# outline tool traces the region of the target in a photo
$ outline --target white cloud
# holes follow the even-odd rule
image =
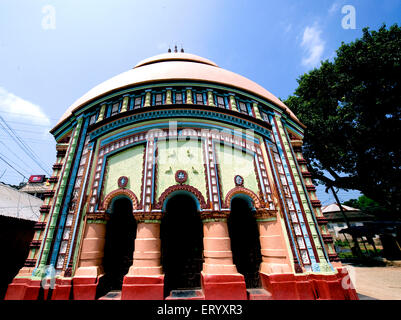
[[[329,9],[328,11],[329,15],[332,15],[337,12],[340,8],[340,7],[344,2],[344,0],[338,0],[334,2],[333,3]]]
[[[320,62],[324,51],[325,46],[325,42],[320,37],[322,31],[319,28],[316,23],[314,26],[307,26],[304,31],[302,40],[301,45],[305,51],[305,55],[302,60],[302,65],[308,67],[313,67],[317,66]]]
[[[1,86],[0,89],[0,111],[5,112],[1,114],[5,119],[17,119],[21,122],[27,122],[35,124],[39,124],[50,128],[50,120],[41,108],[41,107],[14,94],[9,92]]]
[[[290,32],[292,28],[292,24],[288,24],[285,28],[284,30],[286,34],[287,33]]]

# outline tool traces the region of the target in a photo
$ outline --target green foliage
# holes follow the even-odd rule
[[[364,195],[363,195],[356,199],[351,199],[342,203],[345,205],[360,209],[364,213],[373,215],[382,216],[386,215],[387,211],[386,209],[377,202],[369,198]]]
[[[315,179],[326,185],[344,189],[358,189],[369,198],[374,200],[389,210],[399,215],[401,210],[401,64],[401,28],[396,24],[387,29],[384,24],[378,31],[363,30],[363,37],[348,44],[342,43],[333,62],[327,61],[322,62],[321,66],[303,75],[297,80],[299,85],[294,95],[289,97],[285,102],[306,126],[304,142],[304,156],[309,162],[309,169]]]

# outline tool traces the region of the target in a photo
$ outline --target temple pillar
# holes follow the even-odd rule
[[[133,255],[133,263],[123,281],[121,300],[163,300],[164,280],[164,276],[161,264],[161,251],[160,230],[161,214],[149,214],[139,213],[134,215],[138,223],[135,244],[135,249]]]
[[[106,213],[98,213],[94,214],[87,214],[79,262],[78,267],[73,278],[73,298],[76,300],[94,300],[96,296],[96,289],[99,282],[99,278],[104,274],[102,263],[103,261],[105,241],[106,227],[107,219],[108,217]]]
[[[244,276],[238,273],[237,269],[233,262],[229,233],[227,223],[227,219],[228,213],[218,212],[202,213],[203,227],[204,239],[203,237],[204,249],[204,260],[203,269],[201,273],[203,292],[206,300],[247,300],[247,294]]]
[[[255,216],[258,226],[261,249],[262,261],[260,268],[260,273],[271,274],[275,274],[292,273],[291,264],[285,242],[280,222],[277,218],[277,212],[266,209],[258,209]]]

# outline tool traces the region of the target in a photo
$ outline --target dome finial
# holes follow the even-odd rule
[[[174,50],[175,54],[176,53],[178,52],[177,45],[175,45]]]
[[[168,52],[169,53],[171,53],[171,49],[169,45]]]

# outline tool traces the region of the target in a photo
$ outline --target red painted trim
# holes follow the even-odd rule
[[[127,189],[118,189],[111,191],[105,198],[101,206],[102,210],[107,210],[113,198],[117,196],[125,196],[129,198],[132,202],[133,210],[137,210],[138,206],[138,200],[135,194],[131,191]]]
[[[164,300],[164,275],[159,275],[157,276],[126,276],[124,277],[121,295],[121,300]]]
[[[316,262],[319,263],[320,261],[317,251],[316,246],[313,240],[313,238],[303,204],[299,193],[298,189],[292,170],[290,169],[291,167],[287,154],[285,150],[283,139],[281,136],[277,122],[277,120],[273,116],[273,120],[275,124],[278,135],[278,137],[282,146],[283,150],[284,157],[288,166],[291,178],[299,205],[303,217],[310,241]],[[309,258],[310,264],[312,263],[309,252],[309,250],[306,250],[307,253]],[[290,146],[292,141],[288,141],[287,136],[286,137],[287,142]],[[284,125],[282,129],[285,134],[285,130]],[[313,209],[311,213],[312,214],[314,214]],[[295,158],[294,154],[293,156],[292,154],[293,158]],[[288,180],[286,176],[287,182],[288,184]],[[301,227],[301,232],[303,233],[302,229]],[[291,200],[294,202],[294,199]],[[291,146],[290,149],[291,151]]]
[[[247,195],[252,199],[254,203],[253,203],[255,208],[261,208],[261,202],[258,196],[252,191],[244,187],[238,186],[229,191],[226,196],[224,203],[226,208],[229,208],[231,204],[231,200],[235,195],[239,194],[243,194]]]
[[[201,209],[207,209],[207,205],[203,196],[199,190],[192,186],[188,185],[175,185],[168,187],[160,196],[158,202],[155,207],[157,209],[161,209],[165,200],[166,200],[167,196],[173,192],[180,190],[182,190],[187,191],[191,193],[198,199]]]

